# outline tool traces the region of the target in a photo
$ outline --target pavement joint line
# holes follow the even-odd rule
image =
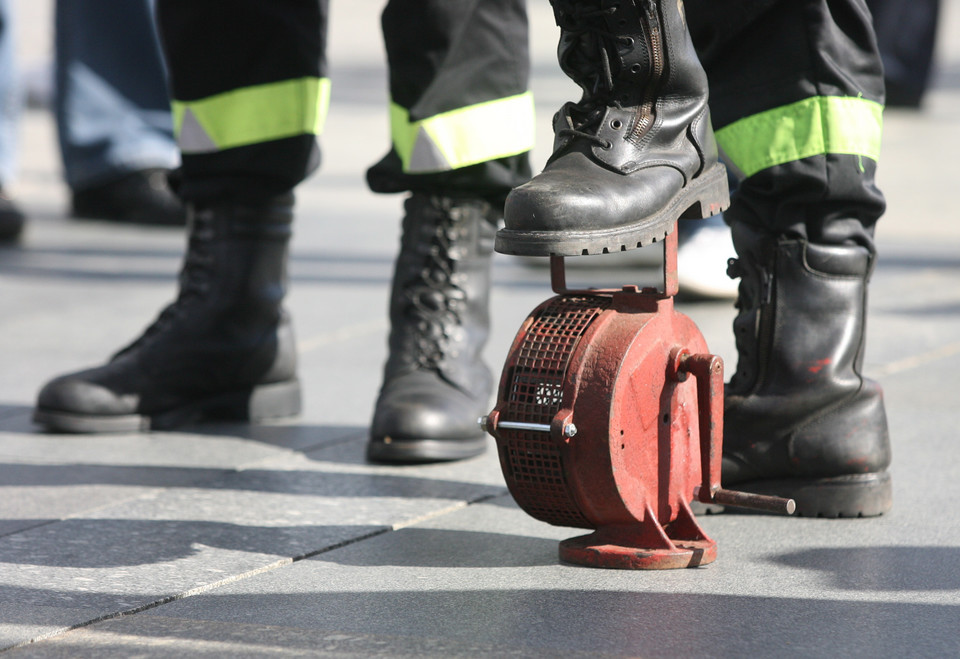
[[[199,595],[305,560],[348,546],[439,517],[508,494],[505,492],[498,494],[486,494],[470,500],[458,502],[443,509],[351,538],[293,557],[285,557],[266,565],[199,586],[140,605],[124,610],[106,614],[69,626],[47,632],[7,647],[0,648],[0,653],[25,647],[41,641],[48,640],[76,630],[85,628],[100,623],[148,611],[180,600]]]
[[[960,353],[960,341],[958,341],[902,359],[891,362],[876,369],[875,374],[878,376],[887,376],[900,373],[920,367],[937,360],[943,358],[951,357]]]
[[[486,494],[470,500],[458,502],[442,509],[436,510],[414,518],[401,522],[396,523],[391,526],[391,530],[395,531],[410,527],[448,514],[454,512],[468,508],[470,506],[482,503],[497,498],[508,495],[508,491],[504,488],[503,492],[496,494]]]
[[[390,527],[381,528],[298,556],[282,558],[269,564],[231,576],[144,604],[120,611],[101,615],[86,621],[44,633],[16,644],[0,649],[0,653],[28,646],[36,642],[45,640],[100,623],[144,612],[177,601],[198,595],[278,569],[312,557],[390,532]]]
[[[4,533],[0,533],[0,538],[8,537],[36,529],[52,524],[61,522],[65,520],[65,518],[59,518],[57,519],[50,519],[28,526],[23,527]]]
[[[233,575],[209,584],[205,584],[174,595],[167,596],[151,602],[117,612],[106,614],[66,627],[56,630],[52,630],[17,644],[4,648],[0,648],[0,652],[21,648],[43,640],[47,640],[66,633],[102,622],[113,620],[143,612],[176,601],[190,597],[263,573],[291,564],[299,559],[293,558],[284,558],[269,564],[237,575]]]
[[[152,487],[137,495],[123,500],[115,499],[85,510],[57,518],[52,518],[30,526],[16,529],[7,533],[0,534],[0,538],[15,535],[39,528],[62,522],[87,520],[95,522],[98,518],[94,516],[98,511],[107,510],[118,505],[136,501],[144,501],[156,497],[170,488],[167,487]],[[189,484],[189,487],[196,487],[201,481]]]

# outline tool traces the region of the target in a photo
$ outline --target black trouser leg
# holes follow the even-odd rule
[[[783,234],[827,244],[858,243],[873,249],[872,231],[886,204],[875,183],[876,157],[879,147],[879,111],[884,99],[882,72],[869,12],[863,0],[687,0],[690,31],[709,78],[711,109],[717,138],[729,164],[746,175],[726,216],[729,222],[743,222],[773,234]],[[796,135],[772,134],[769,128],[785,117],[799,127]],[[843,135],[851,139],[832,145],[831,141]],[[784,138],[771,146],[769,136]]]
[[[371,189],[377,192],[411,191],[457,196],[484,197],[499,204],[511,189],[530,178],[528,152],[532,144],[532,106],[527,96],[529,75],[528,28],[524,0],[390,0],[382,14],[382,26],[388,61],[392,125],[394,145],[385,157],[368,171],[367,179]],[[473,141],[463,141],[464,128],[475,137]],[[498,115],[489,113],[499,107]]]
[[[863,0],[688,0],[691,31],[710,79],[712,107],[718,142],[743,179],[726,214],[738,255],[730,271],[740,278],[737,317],[734,324],[738,353],[737,368],[725,391],[723,481],[738,489],[795,498],[801,515],[837,517],[878,515],[891,507],[890,446],[881,388],[862,374],[867,308],[867,288],[874,261],[873,227],[884,210],[884,200],[874,181],[880,140],[884,80],[869,15]]]
[[[326,0],[237,0],[228,4],[193,0],[158,0],[158,24],[169,67],[179,141],[183,152],[183,180],[180,192],[186,201],[202,205],[225,201],[258,204],[289,191],[319,163],[315,130],[298,123],[303,115],[318,112],[317,84],[326,78],[325,46],[328,11]],[[216,104],[223,94],[236,94],[229,107]],[[250,132],[249,125],[267,128]]]

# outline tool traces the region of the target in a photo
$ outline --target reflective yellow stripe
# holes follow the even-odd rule
[[[172,105],[174,125],[179,145],[184,153],[201,153],[227,149],[305,134],[320,134],[327,115],[330,93],[330,80],[325,78],[305,77],[243,88],[194,101],[174,101]]]
[[[727,158],[747,177],[766,168],[812,156],[828,154],[851,154],[878,160],[880,152],[883,107],[878,103],[857,97],[814,97],[744,118],[717,131],[716,137]]]
[[[423,173],[453,170],[475,164],[522,153],[532,149],[534,136],[534,109],[532,92],[465,107],[436,115],[420,121],[411,122],[408,111],[395,103],[391,104],[391,129],[394,147],[402,160],[404,171],[410,173]]]

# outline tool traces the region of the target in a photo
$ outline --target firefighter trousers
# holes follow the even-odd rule
[[[731,222],[743,222],[773,234],[802,238],[821,244],[857,243],[874,250],[873,228],[886,206],[875,180],[880,147],[884,93],[882,68],[869,12],[864,0],[686,0],[688,27],[709,80],[711,116],[723,157],[741,180],[726,219]]]
[[[323,130],[330,94],[326,50],[329,13],[327,0],[235,0],[228,4],[193,0],[158,0],[158,25],[170,68],[174,123],[183,157],[181,196],[199,206],[225,200],[254,203],[290,190],[320,164],[317,137]],[[530,176],[528,157],[533,137],[533,99],[528,90],[529,64],[525,0],[388,0],[381,18],[388,63],[392,144],[388,154],[368,171],[369,187],[378,192],[420,191],[500,199]]]
[[[712,117],[725,160],[743,179],[727,219],[821,243],[859,243],[873,249],[873,227],[886,205],[875,181],[882,123],[883,77],[866,0],[686,0],[687,22],[710,81]],[[224,14],[223,4],[190,0],[158,0],[159,25],[170,65],[174,105],[174,121],[183,155],[183,197],[201,204],[217,199],[255,200],[291,189],[319,163],[315,137],[322,127],[329,91],[325,55],[327,0],[235,0]],[[367,174],[371,188],[378,191],[421,190],[499,198],[530,175],[526,157],[532,142],[532,101],[527,90],[528,59],[524,0],[389,0],[382,16],[390,79],[392,148]]]

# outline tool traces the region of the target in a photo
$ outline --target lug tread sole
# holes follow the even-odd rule
[[[730,489],[759,494],[793,498],[797,505],[795,516],[818,518],[862,518],[879,516],[889,511],[892,506],[892,480],[888,471],[824,478],[806,478],[776,479],[752,481],[726,486]],[[708,504],[698,506],[695,512],[711,514],[718,513],[749,513],[753,511],[738,508]]]

